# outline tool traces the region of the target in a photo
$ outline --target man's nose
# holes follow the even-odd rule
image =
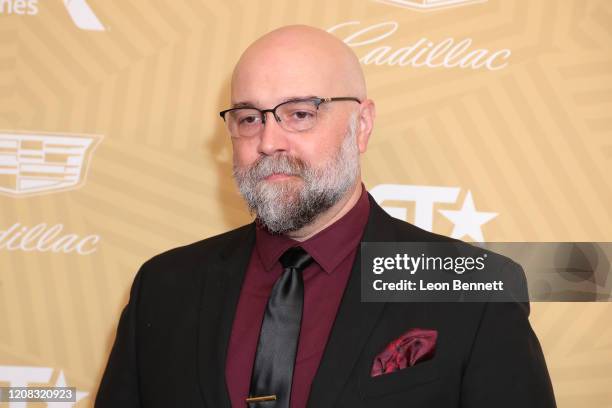
[[[258,151],[266,155],[272,155],[280,151],[284,151],[288,150],[288,145],[287,132],[280,125],[272,112],[265,112],[266,117],[265,124],[263,124],[263,128],[260,135],[260,139],[258,147]]]

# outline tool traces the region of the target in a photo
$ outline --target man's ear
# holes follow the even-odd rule
[[[376,114],[375,104],[373,100],[367,99],[360,103],[359,118],[359,130],[357,134],[357,141],[360,153],[365,153],[372,130]]]

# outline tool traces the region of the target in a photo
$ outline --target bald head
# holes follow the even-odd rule
[[[367,97],[364,75],[356,55],[345,43],[326,31],[304,25],[295,25],[282,27],[266,34],[250,45],[242,55],[233,72],[231,87],[232,104],[247,101],[267,106],[278,102],[273,100],[276,97],[327,96],[353,96],[362,100]]]
[[[289,234],[295,239],[306,239],[341,217],[356,203],[361,194],[359,154],[365,152],[375,117],[374,101],[367,98],[365,82],[359,61],[350,48],[328,32],[307,26],[287,26],[268,33],[250,45],[242,55],[233,72],[231,87],[231,101],[235,109],[230,109],[226,122],[232,136],[234,175],[243,196],[260,221],[272,232]],[[253,108],[266,110],[283,105],[274,120],[265,121],[267,112],[258,117]],[[313,101],[295,101],[285,104],[289,100],[314,97],[339,98],[314,106]]]

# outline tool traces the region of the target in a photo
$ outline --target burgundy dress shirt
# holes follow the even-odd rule
[[[282,273],[279,257],[290,247],[301,246],[314,258],[314,262],[303,271],[304,285],[304,305],[291,394],[291,408],[306,408],[311,385],[323,354],[359,245],[369,214],[370,207],[367,192],[362,184],[362,193],[355,206],[341,218],[306,241],[299,242],[282,235],[272,235],[258,225],[256,232],[256,241],[241,290],[229,343],[225,372],[228,389],[233,408],[243,408],[247,406],[245,400],[248,395],[252,370],[262,321],[267,301],[273,286]]]

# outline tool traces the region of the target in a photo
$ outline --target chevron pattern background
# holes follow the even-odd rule
[[[377,102],[378,115],[375,130],[362,164],[367,188],[386,183],[462,187],[456,204],[439,204],[435,209],[457,210],[469,189],[479,210],[500,214],[482,228],[487,241],[611,241],[612,234],[612,3],[605,0],[537,1],[491,0],[425,12],[369,0],[289,2],[278,0],[263,1],[157,0],[87,1],[105,31],[84,28],[73,20],[61,0],[29,0],[37,4],[37,14],[21,14],[7,8],[0,15],[0,132],[49,132],[53,134],[94,134],[103,137],[89,161],[87,178],[79,189],[24,197],[0,196],[0,235],[12,226],[63,225],[64,234],[100,236],[96,251],[88,255],[0,249],[0,366],[42,366],[64,371],[68,383],[91,394],[74,406],[91,405],[134,274],[146,259],[167,249],[210,236],[251,221],[231,179],[231,146],[217,112],[227,106],[230,71],[244,47],[261,34],[284,24],[303,23],[326,29],[347,21],[359,22],[334,32],[341,38],[383,22],[397,22],[397,31],[380,41],[354,48],[360,58],[379,46],[403,48],[424,37],[432,41],[472,39],[472,49],[512,50],[506,67],[498,70],[399,66],[364,64],[371,98]],[[612,303],[533,303],[531,320],[545,352],[560,407],[612,407]],[[450,235],[453,225],[445,217],[435,216],[433,231]],[[364,40],[384,33],[380,29],[363,35]]]

